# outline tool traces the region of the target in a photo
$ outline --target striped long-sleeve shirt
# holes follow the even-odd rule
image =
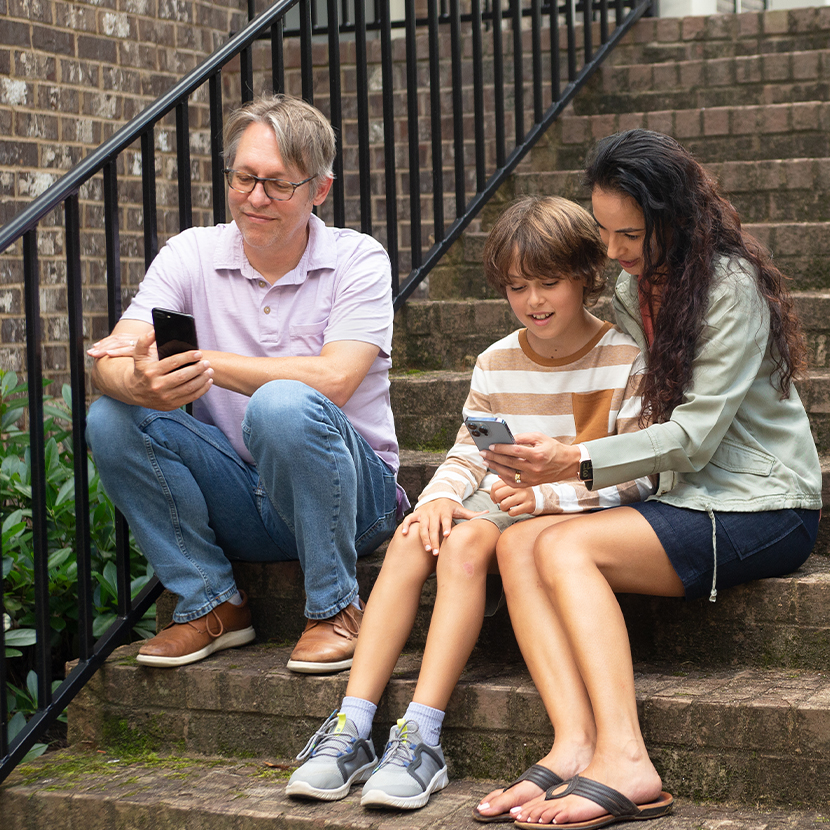
[[[519,330],[496,342],[478,357],[464,409],[464,416],[500,416],[506,420],[514,435],[529,432],[541,432],[568,445],[638,429],[641,409],[640,386],[644,364],[639,349],[629,336],[607,322],[595,337],[577,353],[561,359],[544,358],[534,352],[528,343],[526,329]],[[418,506],[441,497],[461,502],[478,489],[489,490],[498,477],[487,468],[466,428],[462,424],[454,445],[419,498]],[[644,477],[635,481],[591,491],[576,479],[535,486],[536,514],[570,513],[640,501],[653,492],[654,480]]]

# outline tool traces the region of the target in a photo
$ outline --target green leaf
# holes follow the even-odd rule
[[[73,475],[73,477],[67,480],[61,487],[58,493],[55,503],[56,507],[74,495],[75,484]]]
[[[22,628],[9,630],[5,634],[5,641],[6,645],[22,647],[34,645],[36,642],[36,632],[34,629]]]
[[[9,742],[13,741],[26,725],[26,719],[22,712],[17,712],[8,723],[8,738]]]
[[[38,675],[34,670],[30,670],[27,675],[26,684],[29,694],[33,702],[37,702],[38,698]]]
[[[18,391],[15,387],[17,383],[17,376],[15,372],[11,371],[3,371],[0,374],[0,393],[4,398]]]

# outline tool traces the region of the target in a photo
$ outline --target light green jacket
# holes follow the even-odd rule
[[[716,273],[691,382],[682,404],[675,408],[670,420],[638,432],[608,437],[586,443],[594,468],[594,489],[649,475],[660,474],[658,490],[651,498],[680,507],[703,510],[750,512],[791,508],[817,509],[821,507],[821,471],[806,412],[794,386],[785,401],[770,380],[775,367],[770,355],[769,310],[759,293],[748,262],[721,257],[716,264]],[[636,279],[622,272],[617,282],[613,304],[620,324],[646,353],[647,347],[639,306]]]

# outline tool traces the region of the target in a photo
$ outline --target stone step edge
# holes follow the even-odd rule
[[[0,792],[0,806],[4,819],[4,830],[29,830],[33,814],[38,816],[38,825],[73,830],[95,826],[190,826],[196,816],[205,817],[192,826],[209,826],[215,830],[238,828],[242,813],[246,828],[301,830],[335,825],[341,829],[370,830],[383,827],[399,830],[469,830],[473,825],[469,810],[489,791],[504,785],[505,781],[466,779],[454,780],[422,810],[398,813],[366,811],[359,806],[360,788],[354,788],[346,799],[335,803],[303,802],[289,799],[285,794],[286,771],[282,762],[227,761],[208,758],[162,757],[151,763],[123,760],[114,755],[63,750],[25,765],[25,773],[15,772]],[[826,823],[826,813],[812,810],[765,809],[676,798],[673,814],[660,820],[660,830],[714,830],[728,825],[731,830],[788,830]],[[90,770],[78,774],[75,769],[91,755]]]
[[[339,704],[350,674],[310,675],[293,673],[284,667],[293,647],[254,644],[213,654],[210,659],[172,670],[143,667],[134,661],[140,644],[121,646],[112,653],[95,685],[110,692],[119,687],[128,693],[120,704],[134,708],[191,709],[206,712],[325,720]],[[634,670],[636,694],[646,732],[650,715],[658,716],[674,705],[685,712],[677,727],[689,728],[688,707],[693,704],[706,711],[723,706],[769,718],[771,708],[781,707],[788,712],[810,712],[814,717],[790,729],[819,730],[810,746],[816,757],[830,758],[830,733],[823,722],[830,717],[830,673],[796,668],[729,667],[695,668],[673,663],[635,663]],[[514,659],[508,662],[474,653],[464,670],[448,706],[444,726],[446,730],[482,729],[507,733],[538,732],[540,726],[553,734],[538,693],[524,664]],[[402,713],[414,690],[420,666],[420,653],[402,653],[378,709],[377,720],[391,722]],[[758,743],[759,737],[745,730],[746,718],[736,718],[722,725],[736,734],[700,735],[697,742],[703,746],[709,737],[716,746],[736,738],[729,746],[750,750],[770,750]],[[278,694],[291,686],[295,694]],[[73,743],[81,736],[69,734]]]

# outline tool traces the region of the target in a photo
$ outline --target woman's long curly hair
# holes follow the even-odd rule
[[[784,277],[772,262],[770,253],[756,240],[742,230],[739,216],[713,179],[686,149],[668,135],[637,129],[602,138],[588,157],[583,183],[591,190],[595,188],[632,197],[644,214],[643,272],[639,277],[641,288],[647,293],[658,286],[662,289],[643,388],[643,421],[666,422],[691,383],[692,368],[708,305],[715,258],[720,255],[741,257],[754,267],[759,289],[769,308],[771,345],[775,368],[770,379],[784,398],[789,395],[791,383],[803,373],[806,365],[806,347]]]

